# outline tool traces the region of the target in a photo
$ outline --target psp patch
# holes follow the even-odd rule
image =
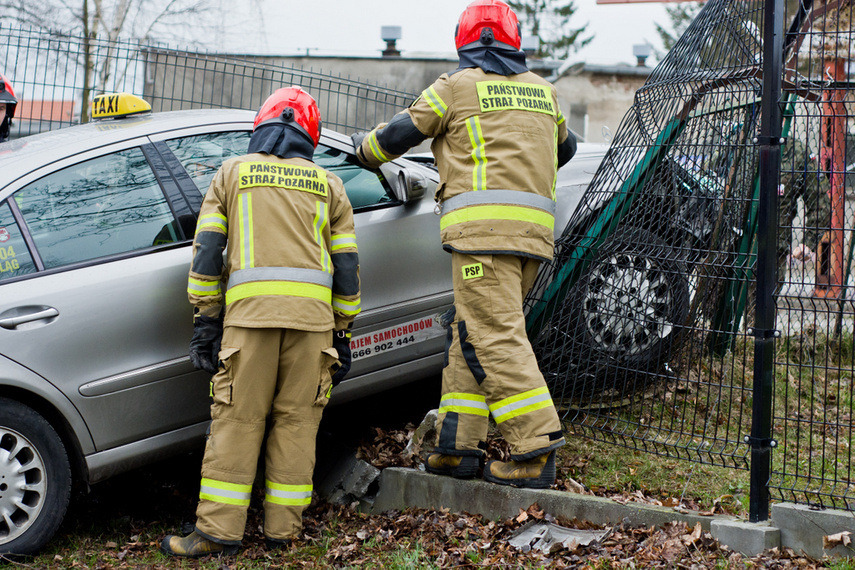
[[[482,277],[484,275],[482,263],[476,263],[469,265],[463,266],[462,269],[463,279],[466,280]]]

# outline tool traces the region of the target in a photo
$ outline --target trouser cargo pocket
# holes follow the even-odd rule
[[[219,359],[222,364],[217,374],[214,375],[211,381],[211,396],[214,402],[223,405],[232,405],[233,401],[233,390],[234,378],[239,358],[240,349],[231,347],[222,347],[219,353]]]

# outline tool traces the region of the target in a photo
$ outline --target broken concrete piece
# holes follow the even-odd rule
[[[544,521],[533,521],[519,529],[509,538],[508,543],[525,553],[533,549],[541,551],[547,554],[563,549],[573,550],[579,546],[586,546],[595,541],[601,541],[609,534],[610,530],[586,530],[570,529]]]
[[[438,436],[437,433],[438,409],[433,409],[428,412],[418,427],[414,432],[404,451],[404,456],[416,456],[433,451]]]
[[[376,481],[380,475],[379,469],[362,460],[357,460],[348,474],[347,474],[342,483],[342,489],[347,493],[356,499],[361,498],[366,495],[372,483]]]

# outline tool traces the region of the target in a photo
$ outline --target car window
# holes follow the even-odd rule
[[[393,198],[379,173],[367,169],[360,164],[354,155],[318,144],[314,156],[314,162],[319,166],[339,176],[343,182],[349,199],[354,209],[358,209],[393,202]]]
[[[5,202],[0,205],[0,280],[35,272],[36,268],[23,238],[19,227],[12,215],[9,205]]]
[[[169,140],[167,144],[185,168],[199,190],[205,195],[216,171],[225,159],[246,154],[251,133],[247,132],[225,132],[193,136]],[[352,205],[355,209],[393,202],[393,200],[380,175],[361,166],[354,156],[342,151],[319,144],[314,153],[314,161],[317,165],[334,173],[342,179]]]
[[[24,187],[15,194],[15,198],[46,268],[51,268],[110,255],[138,250],[154,245],[165,226],[174,225],[175,219],[149,165],[140,149],[133,148],[92,159],[58,171]]]
[[[204,196],[216,172],[224,161],[230,158],[246,154],[251,133],[247,131],[212,133],[169,140],[165,142],[181,163],[199,190]]]

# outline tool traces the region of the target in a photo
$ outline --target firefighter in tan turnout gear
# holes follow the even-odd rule
[[[489,461],[483,470],[483,477],[490,482],[534,488],[548,488],[555,480],[555,450],[564,444],[560,421],[526,335],[522,300],[532,285],[540,262],[553,257],[556,170],[575,154],[576,140],[568,131],[553,86],[527,69],[516,16],[506,3],[496,0],[475,0],[461,14],[455,37],[460,60],[457,71],[440,76],[410,107],[366,135],[353,135],[359,159],[374,168],[429,138],[441,179],[435,198],[441,207],[441,237],[444,249],[451,252],[456,313],[448,336],[447,363],[443,371],[438,448],[424,462],[428,472],[460,478],[476,477],[483,458],[490,413],[512,449],[512,462]]]
[[[195,307],[195,324],[190,353],[193,364],[214,374],[212,381],[212,422],[204,456],[196,526],[190,536],[165,536],[160,547],[168,554],[195,557],[215,553],[235,553],[244,535],[248,507],[267,421],[270,425],[265,451],[264,533],[268,549],[286,545],[301,532],[303,511],[311,502],[317,428],[333,388],[350,368],[350,325],[360,309],[358,262],[352,209],[340,178],[314,165],[312,158],[320,136],[320,113],[313,98],[298,87],[278,89],[262,106],[257,115],[247,155],[227,160],[217,173],[205,197],[198,220],[188,285],[189,300]],[[227,260],[224,267],[222,253],[225,247]]]

